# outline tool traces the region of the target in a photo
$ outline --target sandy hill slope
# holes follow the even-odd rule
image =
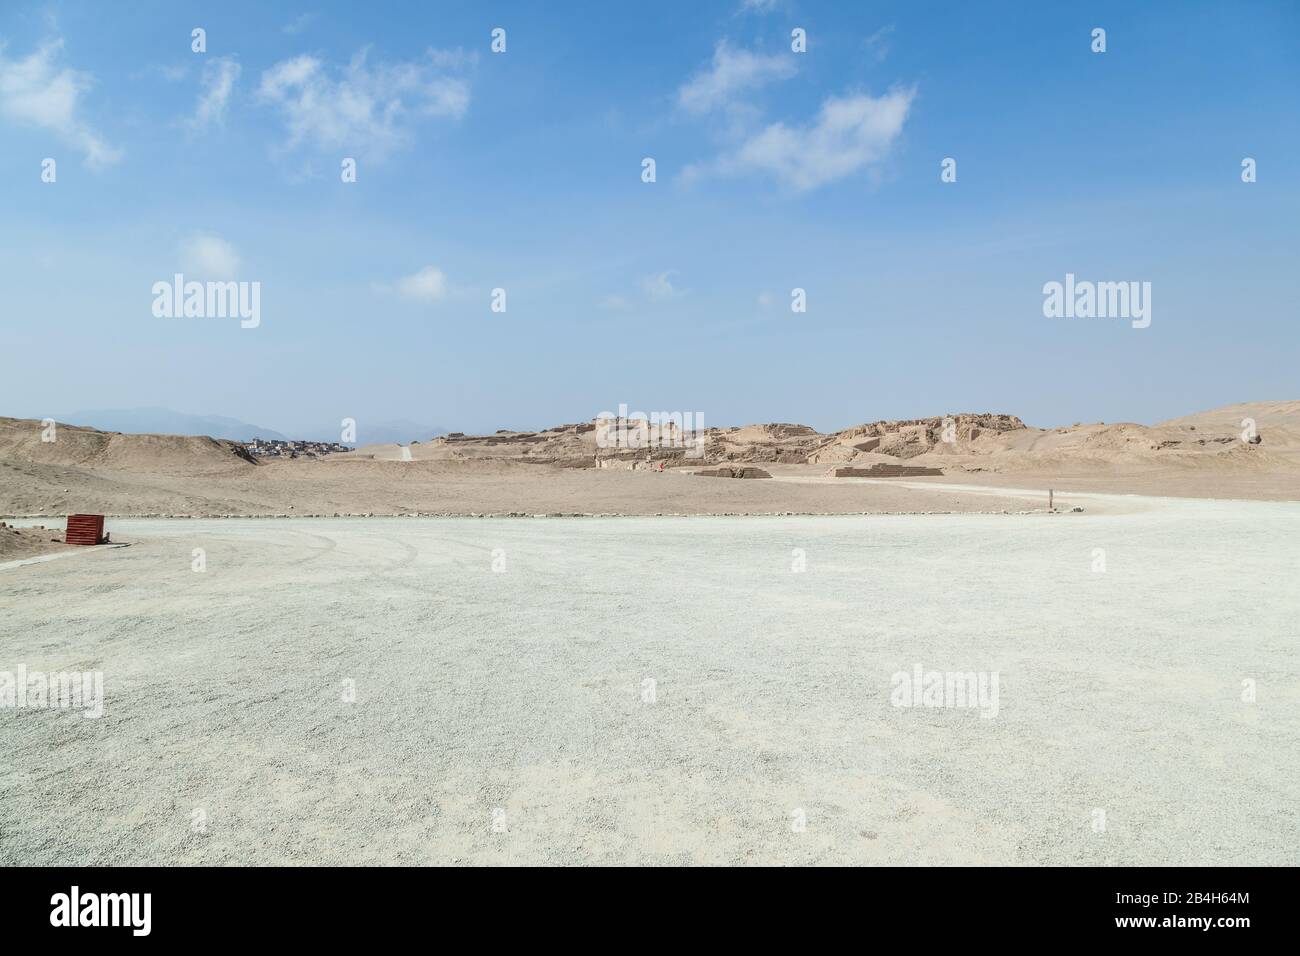
[[[64,540],[65,535],[62,528],[41,526],[16,528],[0,520],[0,561],[4,562],[32,557],[57,551],[72,550],[75,546],[66,544]]]
[[[451,434],[408,446],[411,461],[503,460],[577,468],[591,468],[603,464],[644,460],[648,449],[635,445],[635,425],[627,426],[628,441],[620,442],[615,431],[594,422],[562,425],[535,432],[500,431],[485,435]],[[805,463],[810,452],[828,439],[807,425],[769,423],[727,428],[705,428],[704,455],[688,455],[681,431],[663,430],[669,440],[650,441],[649,458],[678,465],[692,465],[720,461]],[[377,460],[406,460],[402,445],[372,445],[357,449],[352,455]]]
[[[1300,458],[1300,401],[1276,401],[1235,404],[1161,422],[1159,427],[1167,427],[1238,435],[1247,428],[1247,423],[1252,422],[1261,439],[1261,445],[1271,453]]]
[[[1159,423],[1164,426],[1202,425],[1229,428],[1240,428],[1243,418],[1253,418],[1262,426],[1300,430],[1300,401],[1273,401],[1235,404],[1200,412]]]
[[[40,421],[0,418],[0,515],[54,515],[81,512],[124,514],[545,513],[680,513],[873,510],[881,507],[882,486],[835,479],[836,469],[871,470],[887,475],[928,475],[927,483],[968,483],[1017,488],[1047,488],[1204,497],[1300,500],[1300,401],[1231,405],[1151,426],[1134,423],[1099,423],[1047,429],[1027,427],[1015,416],[985,413],[873,422],[825,435],[806,425],[774,423],[707,429],[703,456],[689,455],[681,445],[650,448],[600,447],[596,423],[567,424],[534,432],[501,431],[488,435],[450,434],[430,441],[374,446],[317,459],[255,461],[239,443],[204,437],[121,434],[59,424],[54,442],[43,442]],[[693,481],[692,471],[752,463],[777,479],[769,482]],[[1253,418],[1258,432],[1243,439],[1242,418]]]
[[[1300,445],[1300,423],[1293,410],[1299,403],[1256,403],[1213,410],[1151,426],[1134,423],[1096,423],[1049,429],[1028,428],[998,433],[986,433],[971,442],[939,443],[930,448],[925,457],[947,461],[950,466],[1005,471],[1042,471],[1055,468],[1087,468],[1109,471],[1162,468],[1217,471],[1236,470],[1245,473],[1296,467]],[[1242,419],[1252,416],[1256,423],[1255,440],[1242,427]]]
[[[1057,429],[1028,429],[1020,433],[986,436],[971,442],[933,446],[923,457],[945,462],[951,467],[973,467],[1004,471],[1036,471],[1067,466],[1108,470],[1170,466],[1246,468],[1281,464],[1274,455],[1223,430],[1214,431],[1125,423],[1079,425]]]
[[[199,436],[149,435],[129,435],[58,423],[53,430],[53,441],[44,440],[45,431],[40,421],[0,418],[0,460],[48,466],[131,472],[174,474],[230,473],[257,467],[255,461],[239,443]]]
[[[872,437],[884,441],[885,452],[904,457],[924,453],[930,445],[939,440],[945,417],[876,422],[825,435],[806,425],[789,423],[763,423],[724,428],[705,428],[703,455],[688,454],[679,432],[663,432],[680,440],[650,441],[651,448],[611,440],[611,432],[594,422],[562,425],[536,432],[501,431],[486,435],[449,434],[426,442],[407,445],[379,444],[358,448],[351,456],[383,461],[431,461],[502,460],[586,468],[622,461],[653,460],[689,466],[712,462],[803,464],[846,460],[865,450]],[[1025,428],[1021,421],[1009,415],[953,415],[957,431],[968,435],[972,429]]]
[[[881,457],[903,459],[920,456],[935,448],[972,442],[980,436],[1025,431],[1026,427],[1020,419],[1010,415],[985,413],[979,414],[962,413],[954,415],[907,420],[883,420],[852,427],[825,437],[824,442],[809,455],[809,463],[851,464],[878,463]]]
[[[572,467],[591,467],[598,451],[595,426],[591,424],[560,425],[538,432],[520,432],[505,430],[486,435],[468,435],[457,432],[422,442],[414,441],[405,445],[382,443],[363,446],[350,453],[331,456],[335,459],[361,458],[383,461],[437,461],[510,460],[539,464],[554,464]]]

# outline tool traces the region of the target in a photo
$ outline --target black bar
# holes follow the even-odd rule
[[[724,932],[733,938],[763,940],[773,931],[820,935],[836,927],[866,942],[899,933],[924,948],[1043,939],[1156,941],[1178,947],[1204,943],[1220,946],[1292,937],[1295,869],[1235,868],[861,869],[756,875],[746,871],[702,875],[707,883],[691,889],[696,873],[592,874],[578,870],[536,882],[533,875],[418,869],[225,868],[13,868],[0,871],[0,911],[8,944],[30,939],[48,943],[73,934],[78,942],[158,940],[166,942],[281,941],[300,947],[314,942],[334,947],[351,941],[368,944],[422,930],[496,932],[514,927],[554,940],[620,922],[632,938],[660,938],[672,926],[700,922],[706,939]],[[74,885],[87,918],[100,907],[97,894],[149,894],[148,935],[143,935],[143,895],[132,910],[117,896],[104,911],[122,913],[118,926],[55,926],[61,893],[70,902]]]

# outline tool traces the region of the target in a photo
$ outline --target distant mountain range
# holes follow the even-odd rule
[[[100,430],[136,434],[200,435],[238,441],[249,441],[255,438],[289,440],[287,436],[273,429],[222,416],[193,415],[159,407],[129,409],[107,409],[79,411],[60,418],[70,424],[89,426]]]
[[[272,440],[291,440],[340,441],[341,430],[340,426],[307,428],[304,433],[287,434],[274,429],[223,416],[188,414],[161,407],[86,410],[58,416],[58,420],[71,424],[130,434],[198,435],[244,442],[257,438]],[[404,420],[393,420],[372,423],[362,420],[357,423],[357,445],[384,443],[408,443],[413,440],[423,441],[447,433],[445,428]]]

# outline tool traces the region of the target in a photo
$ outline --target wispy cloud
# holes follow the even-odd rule
[[[181,243],[180,254],[183,271],[197,278],[206,279],[232,279],[238,275],[241,258],[234,246],[218,236],[210,234],[200,234],[188,238]]]
[[[883,61],[889,54],[891,47],[890,38],[894,31],[894,25],[890,24],[878,30],[864,41],[865,48],[879,61]]]
[[[814,120],[804,125],[791,126],[779,121],[748,137],[740,146],[711,162],[689,166],[682,175],[686,182],[711,175],[769,174],[795,192],[808,191],[878,164],[887,157],[902,130],[915,96],[915,89],[894,88],[881,97],[859,94],[826,98]]]
[[[778,0],[742,0],[740,7],[740,12],[763,14],[771,12],[778,6]]]
[[[423,302],[434,302],[443,299],[448,291],[446,275],[439,269],[431,265],[426,266],[415,273],[398,280],[395,290],[399,296],[409,300]]]
[[[282,27],[282,32],[288,35],[296,35],[304,31],[318,16],[315,12],[306,12],[298,16]]]
[[[99,167],[121,159],[122,151],[109,145],[81,116],[82,98],[94,85],[94,76],[60,64],[64,41],[57,39],[48,42],[24,59],[9,59],[0,45],[0,114],[19,123],[51,131],[62,141],[81,151],[89,165]]]
[[[663,301],[681,296],[685,293],[674,285],[673,277],[678,273],[672,270],[645,277],[641,281],[641,290],[649,301]]]
[[[698,72],[679,88],[677,95],[678,106],[689,113],[703,114],[734,104],[740,96],[772,82],[790,77],[797,71],[793,56],[784,54],[764,55],[732,47],[725,39],[717,43],[711,64]]]
[[[597,307],[607,311],[626,311],[639,302],[658,303],[680,298],[686,295],[688,291],[678,287],[675,278],[678,274],[676,270],[667,270],[642,277],[636,282],[636,294],[610,293],[597,302]]]
[[[241,71],[240,63],[229,57],[211,59],[205,64],[202,80],[202,89],[196,107],[195,115],[190,122],[191,127],[197,130],[203,130],[214,124],[219,126],[223,124],[229,100]]]
[[[346,148],[355,154],[380,158],[405,141],[411,125],[421,120],[439,118],[460,119],[469,108],[470,86],[461,73],[474,58],[458,51],[429,51],[422,61],[370,62],[367,50],[361,50],[342,71],[334,70],[315,56],[303,55],[278,63],[262,74],[258,99],[279,109],[284,119],[287,137],[281,148],[289,151],[305,143],[328,149]]]

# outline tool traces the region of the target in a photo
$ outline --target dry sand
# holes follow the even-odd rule
[[[0,468],[0,515],[59,515],[76,511],[122,515],[426,514],[569,514],[878,513],[1013,510],[1045,506],[1045,499],[1032,503],[1012,495],[980,503],[938,487],[932,490],[845,483],[823,478],[824,469],[813,469],[811,483],[697,478],[681,470],[662,473],[583,470],[515,463],[326,461],[315,462],[273,462],[236,475],[177,476],[63,473],[52,483],[34,469]]]
[[[64,543],[64,531],[61,524],[57,527],[26,524],[21,527],[15,527],[5,522],[0,522],[0,562],[22,559],[58,551],[69,550],[75,547]]]
[[[1294,865],[1298,856],[1300,676],[1293,644],[1300,603],[1300,505],[1089,499],[1086,515],[535,520],[400,519],[120,521],[118,532],[132,547],[0,572],[0,669],[102,670],[105,716],[31,709],[0,714],[0,864],[197,864],[612,863]],[[891,675],[919,664],[934,669],[1000,673],[998,716],[985,719],[975,709],[893,707]],[[193,572],[193,548],[205,549],[206,571]],[[1257,682],[1257,698],[1243,700],[1244,680]]]
[[[710,461],[675,462],[664,472],[594,469],[596,435],[591,426],[562,426],[546,432],[451,438],[409,446],[382,446],[316,459],[254,461],[235,443],[206,438],[124,435],[60,425],[55,442],[43,442],[40,422],[0,419],[0,515],[60,516],[77,511],[117,515],[554,514],[903,513],[1041,508],[1046,491],[1282,500],[1300,499],[1300,402],[1273,402],[1233,406],[1150,427],[1128,424],[1031,429],[1006,416],[960,416],[964,437],[950,444],[936,439],[938,418],[918,423],[874,423],[826,436],[796,425],[767,425],[710,431]],[[827,477],[837,465],[867,466],[878,462],[943,469],[944,477],[891,484]],[[693,478],[687,472],[719,463],[756,462],[776,480]],[[1032,499],[1010,493],[976,500],[945,489],[954,483],[1036,491]],[[1243,442],[1240,425],[1248,417],[1257,423],[1261,444]]]
[[[714,436],[724,464],[755,460],[772,479],[697,478],[681,467],[661,472],[573,467],[589,433],[574,429],[412,448],[409,462],[397,446],[314,460],[252,462],[231,442],[60,428],[57,443],[40,442],[38,423],[0,420],[0,515],[118,514],[237,515],[388,513],[406,518],[110,520],[107,530],[130,547],[0,571],[0,666],[104,672],[107,716],[27,710],[0,713],[0,863],[951,863],[1226,864],[1295,863],[1297,676],[1291,642],[1297,613],[1299,505],[1097,495],[1098,489],[1203,497],[1300,499],[1290,411],[1273,402],[1170,425],[1011,429],[946,447],[928,443],[928,425],[905,425],[869,451],[857,429],[842,440],[796,426],[753,426]],[[890,706],[890,675],[913,666],[1001,674],[1000,716]],[[873,514],[869,517],[625,518],[570,521],[423,519],[411,514]],[[944,468],[944,478],[827,478],[833,465],[877,460]],[[1226,431],[1247,410],[1270,416],[1261,448]],[[13,533],[4,558],[52,546],[61,533]],[[1259,683],[1257,701],[1242,700],[1244,680]],[[1048,487],[1063,513],[1044,514]]]

